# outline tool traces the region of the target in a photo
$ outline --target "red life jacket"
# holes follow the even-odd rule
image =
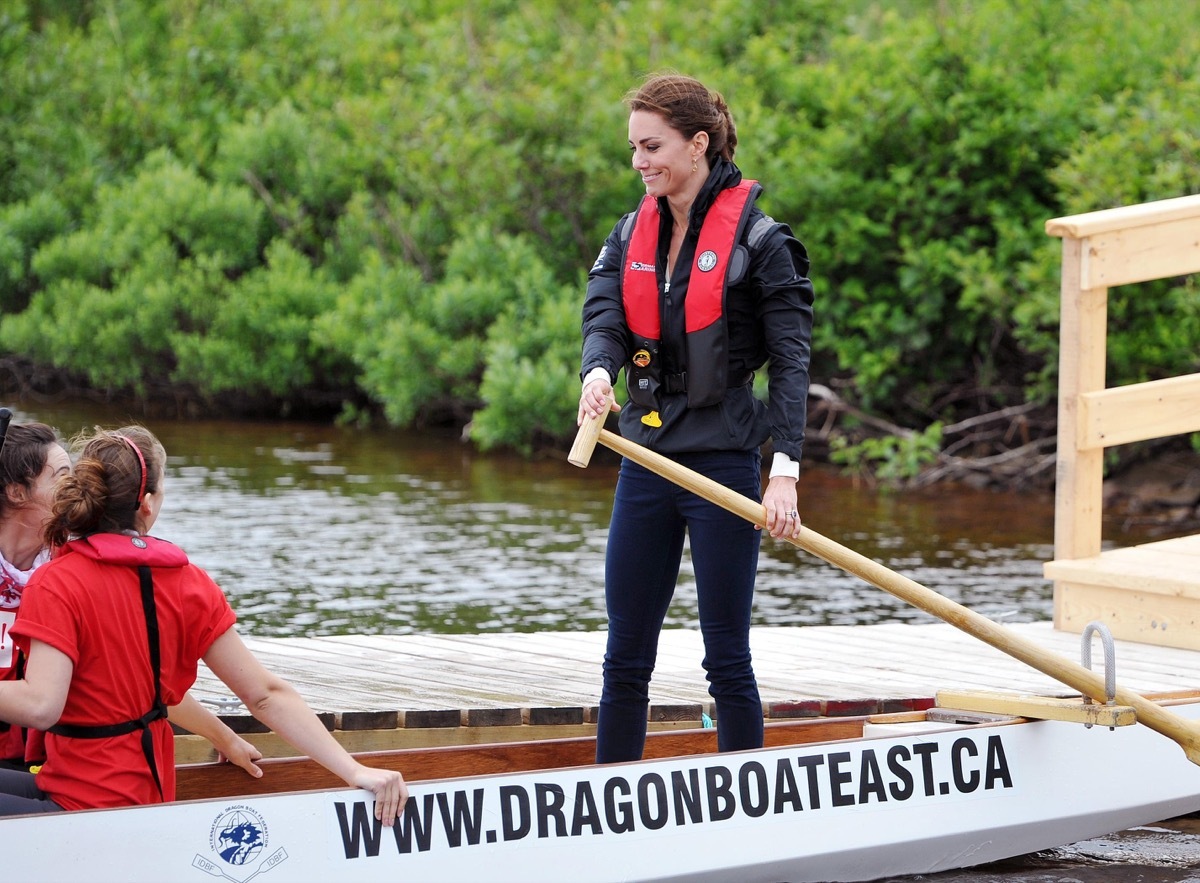
[[[660,218],[655,198],[647,195],[640,204],[624,256],[621,286],[627,324],[633,336],[635,353],[626,369],[630,398],[639,405],[656,411],[661,408],[660,393],[687,392],[689,407],[704,407],[719,403],[726,394],[729,351],[724,301],[734,252],[760,187],[756,181],[746,180],[717,194],[701,226],[684,302],[686,367],[682,373],[663,376],[659,357],[661,338],[661,302],[656,270]]]

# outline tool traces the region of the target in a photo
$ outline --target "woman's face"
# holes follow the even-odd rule
[[[58,479],[71,472],[71,463],[68,453],[58,444],[49,444],[47,448],[46,465],[34,481],[30,490],[28,506],[40,516],[40,522],[45,523],[51,515],[55,486]]]
[[[669,197],[683,194],[688,186],[695,186],[700,171],[692,172],[693,165],[703,158],[705,144],[699,143],[700,134],[692,139],[685,139],[681,132],[671,127],[661,115],[646,110],[634,110],[629,116],[629,142],[632,153],[632,167],[640,174],[648,195],[655,197]]]

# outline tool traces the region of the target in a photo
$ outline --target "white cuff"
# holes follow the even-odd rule
[[[598,379],[603,379],[611,385],[612,380],[606,368],[602,366],[596,366],[585,375],[582,382],[582,387],[585,388],[592,382]]]
[[[785,454],[777,451],[773,456],[773,460],[769,476],[771,478],[786,476],[798,481],[800,463]]]

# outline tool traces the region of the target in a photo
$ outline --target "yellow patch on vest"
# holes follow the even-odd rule
[[[662,423],[658,411],[652,411],[641,417],[641,422],[646,425],[652,427],[661,427]]]

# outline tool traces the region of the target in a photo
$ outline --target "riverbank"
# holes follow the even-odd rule
[[[1155,525],[1182,532],[1191,532],[1200,528],[1200,452],[1184,450],[1174,451],[1134,464],[1104,483],[1104,506],[1107,517],[1124,520],[1129,525]]]
[[[1028,403],[984,414],[942,428],[942,449],[911,476],[903,469],[896,475],[895,461],[905,456],[904,443],[916,444],[922,431],[893,424],[884,418],[855,408],[826,386],[815,382],[811,388],[804,463],[833,470],[865,485],[899,491],[958,484],[978,490],[1052,492],[1054,488],[1056,410],[1051,404]],[[32,410],[70,410],[76,406],[149,422],[196,422],[245,421],[293,425],[308,421],[315,430],[336,425],[337,399],[324,400],[305,416],[295,414],[274,418],[249,416],[230,401],[225,408],[202,404],[191,392],[164,390],[141,397],[119,396],[79,386],[78,378],[47,368],[38,369],[10,355],[0,359],[0,377],[8,376],[0,392],[0,402],[20,402]],[[1184,530],[1200,529],[1200,453],[1178,438],[1119,450],[1105,485],[1105,511],[1131,525],[1146,525]],[[862,456],[852,466],[836,461],[836,449],[888,436],[899,440],[891,459]],[[470,440],[468,426],[449,424],[422,428],[479,455],[489,456]],[[564,459],[572,438],[566,435],[557,440],[544,440],[532,458]],[[361,415],[374,424],[373,431],[416,431],[379,426],[383,418],[364,403]],[[600,449],[595,462],[617,457]],[[763,459],[769,462],[769,441]]]

